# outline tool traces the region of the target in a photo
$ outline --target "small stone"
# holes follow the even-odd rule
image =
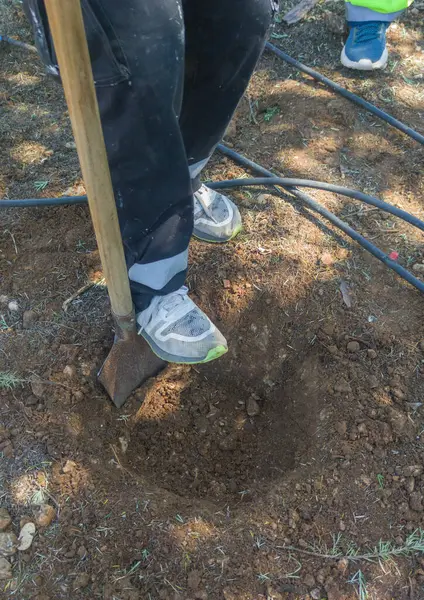
[[[224,289],[230,289],[231,287],[231,283],[228,279],[224,279],[223,281],[223,285]]]
[[[399,389],[399,388],[395,388],[391,390],[392,394],[395,398],[399,400],[403,400],[405,396],[405,395],[402,390]]]
[[[314,588],[316,589],[311,590],[310,595],[312,599],[313,600],[320,600],[322,596],[319,588]]]
[[[33,539],[36,532],[36,529],[34,523],[30,522],[24,525],[20,532],[19,538],[19,542],[18,551],[25,551],[29,549],[32,544]]]
[[[35,512],[35,516],[36,524],[40,527],[46,527],[50,525],[50,524],[56,516],[56,509],[52,506],[48,504],[41,504],[36,508]]]
[[[424,340],[419,343],[419,347],[423,352],[424,350]]]
[[[368,357],[372,360],[375,360],[373,359],[377,358],[377,352],[373,349],[368,349],[367,352]]]
[[[9,311],[14,312],[20,311],[19,310],[19,306],[17,302],[13,300],[8,303],[8,307]]]
[[[352,341],[347,344],[347,348],[348,352],[353,353],[358,352],[360,349],[360,344],[356,341]]]
[[[414,477],[408,477],[407,479],[406,477],[405,487],[408,493],[410,494],[414,491],[415,485],[415,481]]]
[[[390,408],[388,411],[388,419],[391,426],[396,435],[401,436],[407,431],[408,426],[409,422],[408,418],[404,413],[394,409]]]
[[[268,194],[259,194],[256,199],[256,203],[259,205],[264,205],[271,201],[272,199],[272,195]]]
[[[12,520],[8,511],[4,508],[0,508],[0,531],[3,531],[11,524]]]
[[[409,499],[409,503],[411,510],[418,512],[422,512],[423,510],[422,500],[423,500],[422,494],[419,492],[412,492]]]
[[[0,558],[0,580],[7,580],[12,578],[12,568],[10,563],[4,558]]]
[[[317,574],[316,577],[317,582],[322,585],[323,584],[324,584],[326,577],[326,573],[324,569],[320,569]]]
[[[201,579],[199,571],[195,570],[188,572],[187,583],[188,587],[193,590],[197,590],[201,582]]]
[[[333,265],[334,263],[334,259],[332,255],[328,252],[324,252],[321,256],[320,258],[320,262],[324,265],[329,267]]]
[[[38,317],[37,313],[33,312],[35,311],[27,310],[29,311],[24,311],[22,319],[23,319],[22,324],[23,329],[28,329],[37,321]]]
[[[0,556],[10,556],[16,553],[18,544],[17,536],[12,532],[2,532],[0,535]]]
[[[82,589],[88,586],[90,582],[90,575],[87,573],[80,573],[76,578],[74,582],[74,587],[73,585],[74,590],[81,589]]]
[[[377,378],[375,375],[371,375],[368,380],[369,385],[370,389],[374,389],[379,387],[379,383]]]
[[[306,574],[303,580],[304,585],[309,588],[313,588],[315,585],[315,578],[310,574]]]
[[[76,143],[74,141],[70,141],[65,143],[65,147],[68,149],[76,149]]]
[[[62,470],[66,474],[74,472],[77,466],[75,462],[71,460],[67,460]]]
[[[25,407],[26,406],[33,406],[37,405],[39,400],[33,395],[29,396],[24,400]]]
[[[0,295],[0,304],[4,305],[8,304],[9,300],[9,298],[5,295]]]
[[[344,531],[346,530],[346,525],[342,519],[339,523],[339,530],[343,532]]]
[[[321,331],[326,335],[330,337],[334,335],[335,331],[335,327],[333,323],[329,322],[328,322],[321,327]]]
[[[418,263],[417,263],[413,265],[412,270],[417,273],[424,273],[424,264]]]
[[[44,384],[40,381],[36,379],[32,379],[30,383],[31,389],[34,395],[38,398],[42,398],[44,395]]]
[[[359,434],[364,435],[368,432],[367,431],[365,423],[361,423],[357,426],[357,430]]]
[[[338,347],[335,345],[330,345],[332,346],[328,346],[328,351],[333,355],[337,354],[338,350]]]
[[[260,414],[260,408],[257,402],[253,396],[250,396],[247,401],[246,404],[246,411],[248,415],[248,416],[252,417],[256,416]]]
[[[3,456],[10,459],[14,457],[14,453],[12,444],[9,441],[9,443],[5,445],[2,449]]]
[[[63,374],[68,377],[71,378],[75,377],[75,376],[77,372],[76,367],[73,365],[66,365],[64,369],[63,370]]]
[[[341,393],[348,393],[352,391],[350,385],[345,379],[341,378],[334,386],[335,391]]]
[[[335,427],[337,432],[341,435],[345,435],[347,431],[347,424],[345,421],[341,421],[341,422],[336,423]]]
[[[77,553],[80,559],[82,559],[87,555],[87,551],[85,547],[82,544],[78,549]]]
[[[194,593],[196,594],[194,596],[195,600],[208,600],[208,595],[206,591],[204,590],[200,590]]]

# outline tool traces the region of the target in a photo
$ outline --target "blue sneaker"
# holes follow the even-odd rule
[[[388,53],[386,46],[386,31],[390,23],[379,21],[366,21],[364,22],[349,22],[348,25],[350,29],[349,35],[341,55],[341,61],[343,65],[351,69],[364,70],[369,70],[382,69],[387,65]]]

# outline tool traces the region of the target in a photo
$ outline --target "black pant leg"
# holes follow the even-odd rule
[[[234,112],[247,86],[256,64],[263,50],[269,28],[276,10],[276,0],[183,0],[184,15],[186,30],[186,71],[183,104],[180,119],[180,123],[193,178],[197,176],[216,146],[222,138]]]
[[[184,283],[187,266],[188,247],[193,225],[192,191],[185,148],[179,125],[179,115],[182,101],[184,72],[184,25],[181,0],[81,0],[85,25],[114,191],[136,311],[140,311],[147,307],[153,295],[164,294],[179,288]],[[25,0],[40,53],[50,73],[57,73],[56,61],[50,35],[47,28],[43,0]]]

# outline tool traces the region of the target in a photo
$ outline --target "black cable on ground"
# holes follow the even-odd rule
[[[222,153],[242,165],[266,177],[260,178],[233,180],[212,183],[208,185],[214,189],[230,188],[248,186],[266,186],[281,187],[298,198],[309,208],[325,218],[348,235],[374,256],[424,294],[424,284],[396,262],[389,258],[385,253],[308,195],[296,188],[296,186],[314,188],[332,192],[356,199],[390,213],[424,231],[424,222],[410,214],[378,199],[358,191],[327,183],[295,178],[283,178],[277,177],[271,172],[227,147],[221,144],[217,147]],[[371,104],[294,59],[268,42],[266,47],[280,58],[324,84],[343,96],[364,108],[411,137],[420,143],[424,144],[424,136],[379,109]],[[87,196],[17,200],[0,200],[0,208],[54,206],[87,203]],[[0,35],[0,41],[5,41],[30,50],[36,50],[32,46]]]
[[[87,195],[82,196],[66,196],[54,198],[37,198],[14,200],[4,199],[0,199],[0,208],[14,208],[37,207],[58,206],[63,205],[82,204],[87,203]]]
[[[354,94],[321,74],[293,58],[272,44],[267,41],[266,48],[281,59],[320,82],[339,94],[360,106],[364,108],[369,112],[398,129],[421,144],[424,144],[424,136],[387,113],[376,107],[362,98]]]
[[[37,51],[36,47],[31,45],[24,42],[19,41],[9,37],[8,36],[0,35],[0,42],[4,42],[27,50],[33,52],[37,52]]]
[[[374,206],[399,218],[424,231],[424,222],[409,213],[390,204],[359,191],[323,182],[318,182],[313,180],[286,178],[280,178],[286,184],[279,184],[293,193],[295,186],[318,189],[335,193],[359,200],[367,204]],[[270,177],[277,177],[273,173],[228,148],[221,144],[217,147],[222,153],[240,164],[249,168],[255,172]],[[224,187],[225,182],[217,182],[209,186],[216,188]]]
[[[348,235],[379,260],[415,287],[424,294],[424,283],[418,279],[396,262],[389,258],[387,254],[374,245],[347,224],[310,197],[302,199],[307,206],[328,220]],[[213,185],[214,189],[224,189],[248,186],[277,186],[287,188],[287,185],[305,185],[306,181],[302,180],[273,177],[267,177],[265,178],[260,178],[229,180],[220,182]]]
[[[390,204],[359,191],[344,187],[319,181],[296,178],[279,178],[279,186],[283,187],[292,193],[296,193],[295,186],[312,188],[331,192],[355,199],[376,207],[397,217],[424,231],[424,222],[409,213]],[[87,196],[72,196],[69,197],[15,200],[0,200],[0,208],[17,207],[52,206],[87,203]],[[217,147],[222,153],[231,158],[242,165],[247,166],[256,172],[267,177],[275,177],[274,174],[221,144]],[[219,189],[226,186],[226,181],[221,182],[212,182],[208,185],[213,189]],[[239,179],[239,186],[242,187],[242,182],[246,180]],[[267,183],[261,185],[271,185]]]
[[[424,293],[424,283],[414,276],[408,271],[391,259],[382,251],[357,232],[346,223],[318,203],[307,194],[295,188],[276,185],[282,187],[297,197],[302,203],[328,220],[343,231],[384,264],[391,269],[421,292]],[[271,184],[270,179],[274,179],[275,175],[270,171],[234,151],[222,144],[218,145],[219,151],[241,165],[249,169],[258,174],[265,176],[267,184]],[[231,181],[227,182],[218,182],[214,183],[214,189],[224,188],[229,183],[233,185]],[[243,179],[238,181],[245,183],[250,180]],[[422,229],[423,222],[418,220],[422,224],[418,227]],[[255,181],[258,186],[258,179],[249,181]],[[256,185],[254,183],[246,185]],[[392,208],[397,208],[389,205]]]

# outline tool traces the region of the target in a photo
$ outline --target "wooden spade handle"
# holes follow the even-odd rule
[[[56,52],[61,76],[88,198],[91,215],[113,312],[118,316],[124,316],[130,314],[133,308],[121,236],[104,141],[81,8],[80,0],[45,0],[46,9]]]

